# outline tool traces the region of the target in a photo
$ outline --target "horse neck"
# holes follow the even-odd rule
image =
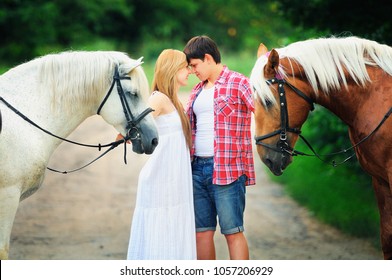
[[[359,110],[364,101],[363,97],[366,93],[365,89],[362,88],[357,85],[349,84],[347,89],[343,88],[340,90],[333,90],[327,94],[320,91],[315,99],[315,103],[320,105],[324,107],[330,111],[343,121],[348,126],[352,127],[358,118]]]
[[[70,134],[85,120],[89,117],[93,115],[92,113],[82,112],[67,112],[67,110],[61,110],[55,114],[55,118],[50,125],[53,132],[54,130],[56,134],[57,134],[62,137],[66,137]]]
[[[96,106],[93,103],[92,106],[78,106],[72,103],[72,107],[77,107],[77,110],[69,110],[69,104],[57,103],[54,108],[49,92],[37,90],[38,88],[36,69],[29,65],[25,64],[10,70],[1,77],[1,81],[3,85],[2,97],[6,100],[25,116],[38,125],[54,134],[62,137],[66,137],[82,123],[88,117],[95,114],[95,109],[90,107]]]

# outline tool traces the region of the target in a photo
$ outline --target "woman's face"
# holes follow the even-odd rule
[[[177,76],[178,82],[180,86],[186,86],[188,82],[188,77],[190,73],[189,67],[185,66],[179,70],[177,74]]]

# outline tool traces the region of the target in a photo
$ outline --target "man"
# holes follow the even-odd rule
[[[249,259],[249,251],[246,238],[243,233],[244,229],[243,220],[245,205],[246,185],[255,185],[255,176],[251,140],[251,114],[254,109],[252,94],[248,78],[236,72],[229,70],[227,66],[222,64],[219,50],[215,42],[207,36],[196,36],[189,41],[184,49],[189,66],[194,74],[202,81],[194,87],[187,105],[187,112],[191,121],[193,144],[190,154],[193,158],[192,165],[196,227],[197,253],[198,259],[215,259],[214,235],[218,216],[221,233],[225,235],[231,259]]]

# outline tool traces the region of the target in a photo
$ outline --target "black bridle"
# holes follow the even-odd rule
[[[331,164],[335,167],[346,162],[356,155],[354,153],[338,164],[334,161],[330,162],[325,161],[322,157],[331,156],[346,153],[355,148],[367,140],[379,129],[392,113],[392,106],[373,131],[363,138],[360,141],[348,148],[340,151],[324,155],[319,155],[301,133],[301,130],[297,128],[289,128],[289,120],[287,106],[286,95],[284,85],[289,86],[293,91],[307,102],[309,103],[311,112],[314,110],[314,101],[297,88],[284,79],[274,78],[266,81],[267,85],[278,84],[278,89],[280,105],[281,126],[280,129],[262,136],[255,136],[255,141],[256,145],[260,145],[267,148],[281,153],[282,157],[302,155],[303,156],[315,156],[325,163]],[[289,144],[287,138],[287,132],[295,133],[302,139],[312,152],[314,154],[309,154],[295,150]],[[263,140],[270,138],[279,134],[279,140],[275,146],[264,143]]]
[[[117,65],[115,69],[112,83],[105,97],[98,108],[97,112],[98,116],[109,97],[114,87],[114,84],[116,84],[119,96],[123,109],[124,114],[127,121],[126,129],[128,130],[127,134],[124,141],[131,140],[140,139],[140,134],[139,130],[137,126],[143,118],[147,116],[150,113],[154,111],[152,108],[148,108],[143,111],[140,115],[135,118],[130,109],[128,104],[126,100],[126,96],[123,89],[121,84],[121,80],[131,80],[130,76],[120,76],[119,73]]]
[[[314,105],[312,99],[307,96],[302,92],[284,79],[273,78],[265,82],[269,85],[276,84],[277,82],[278,86],[279,101],[280,111],[281,125],[279,129],[265,135],[261,136],[255,136],[256,145],[260,145],[273,150],[277,152],[281,152],[283,154],[296,155],[297,151],[294,150],[289,144],[287,138],[287,133],[289,132],[294,133],[300,135],[302,131],[298,128],[293,128],[289,127],[289,118],[287,106],[286,93],[283,85],[288,85],[293,91],[310,104],[310,111],[314,110]],[[264,140],[272,137],[279,134],[279,140],[276,146],[272,146],[263,142]]]
[[[76,142],[56,135],[38,125],[22,113],[0,96],[0,100],[10,109],[16,114],[24,120],[45,133],[51,136],[72,144],[93,148],[98,148],[99,152],[103,148],[109,147],[108,149],[95,159],[79,168],[69,171],[61,171],[48,167],[47,169],[54,172],[65,174],[71,173],[82,169],[90,165],[94,162],[101,158],[120,144],[124,143],[124,162],[127,163],[126,158],[126,142],[129,140],[133,141],[141,139],[141,135],[137,126],[141,120],[154,110],[150,108],[145,109],[139,116],[135,117],[132,113],[126,100],[125,94],[121,84],[121,80],[131,80],[129,76],[119,76],[118,66],[116,64],[112,83],[105,97],[98,108],[97,113],[99,115],[102,109],[113,90],[115,83],[117,86],[117,91],[119,95],[127,123],[126,129],[128,130],[126,135],[123,139],[106,144],[101,144],[93,145]]]

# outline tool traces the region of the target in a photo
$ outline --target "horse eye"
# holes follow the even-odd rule
[[[128,91],[128,89],[125,93],[128,95],[132,96],[136,96],[137,94],[137,92],[135,91]]]
[[[265,99],[265,103],[267,108],[270,108],[273,104],[271,100],[267,99]]]

